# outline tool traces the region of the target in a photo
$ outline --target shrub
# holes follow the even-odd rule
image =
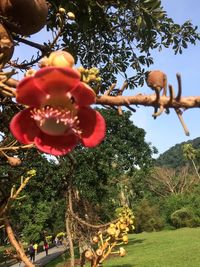
[[[138,205],[136,208],[135,212],[134,212],[136,220],[136,231],[137,233],[145,231],[149,232],[154,231],[158,231],[162,229],[164,225],[163,222],[162,218],[160,216],[157,206],[151,204],[147,199],[143,199]]]
[[[174,195],[171,195],[163,199],[160,203],[160,208],[163,219],[164,218],[166,227],[167,226],[172,226],[176,228],[185,227],[196,227],[200,226],[200,213],[199,206],[200,200],[199,193],[197,192],[191,192],[187,193]],[[183,222],[179,222],[181,221],[183,217]]]
[[[172,213],[170,218],[172,223],[174,227],[178,228],[185,227],[196,227],[200,225],[200,218],[193,213],[191,209],[187,208],[184,207],[184,208],[179,209]]]

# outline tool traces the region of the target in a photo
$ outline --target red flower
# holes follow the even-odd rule
[[[100,113],[92,109],[89,105],[95,103],[95,94],[89,86],[80,81],[80,74],[74,69],[67,67],[47,67],[39,70],[34,76],[24,78],[18,85],[16,91],[16,101],[29,107],[15,115],[11,121],[10,128],[12,133],[18,141],[24,144],[29,144],[34,143],[37,148],[42,151],[54,155],[63,155],[68,153],[80,142],[87,147],[93,147],[99,144],[105,138],[105,122]]]

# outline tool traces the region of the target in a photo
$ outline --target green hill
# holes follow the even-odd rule
[[[156,161],[156,165],[162,167],[168,167],[175,168],[180,167],[185,165],[187,161],[184,159],[182,151],[182,146],[185,144],[192,144],[195,149],[200,148],[200,137],[199,137],[192,140],[186,141],[188,142],[183,142],[172,147],[168,150],[161,154]]]

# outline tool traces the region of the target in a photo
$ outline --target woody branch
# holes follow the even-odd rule
[[[200,96],[191,96],[185,97],[181,96],[181,98],[173,98],[166,96],[160,96],[159,103],[156,99],[156,95],[154,94],[147,95],[145,94],[140,94],[129,96],[118,95],[116,96],[112,96],[105,94],[106,95],[97,96],[96,103],[97,104],[101,105],[118,106],[116,107],[123,106],[137,105],[153,107],[158,107],[162,105],[165,108],[185,108],[183,109],[199,108],[200,106]],[[17,87],[18,81],[11,78],[4,83],[13,87]]]
[[[110,96],[104,95],[97,97],[96,104],[102,105],[117,106],[138,105],[153,107],[162,106],[165,108],[182,108],[186,109],[195,108],[199,108],[200,106],[200,96],[193,96],[183,97],[182,96],[180,100],[174,99],[169,98],[171,97],[164,96],[160,96],[160,98],[159,102],[156,102],[156,96],[155,94],[147,95],[141,94],[137,94],[139,95],[131,96]]]

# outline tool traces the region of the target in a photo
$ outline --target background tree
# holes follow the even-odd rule
[[[88,199],[91,202],[100,203],[113,198],[108,198],[106,192],[111,193],[113,186],[115,193],[114,199],[117,199],[116,194],[120,193],[121,189],[117,192],[116,183],[123,185],[124,181],[123,177],[129,181],[138,170],[140,168],[147,171],[152,164],[152,156],[156,151],[156,149],[148,144],[144,141],[145,135],[145,131],[133,125],[132,121],[130,120],[131,112],[124,112],[123,116],[118,116],[114,110],[108,109],[102,109],[101,112],[106,120],[107,126],[107,136],[101,145],[96,148],[88,150],[88,149],[75,150],[73,155],[77,163],[77,168],[75,169],[73,183],[79,191],[81,196]]]
[[[194,147],[190,144],[185,144],[183,147],[183,154],[185,158],[191,161],[195,171],[198,178],[200,179],[200,176],[196,165],[194,160],[195,160],[197,152],[196,151]]]
[[[151,191],[160,196],[163,197],[167,196],[171,194],[179,194],[192,191],[193,187],[198,184],[198,180],[195,175],[194,173],[190,173],[189,168],[187,167],[180,168],[179,170],[167,168],[155,167],[152,171],[151,175],[147,178],[147,182]]]

